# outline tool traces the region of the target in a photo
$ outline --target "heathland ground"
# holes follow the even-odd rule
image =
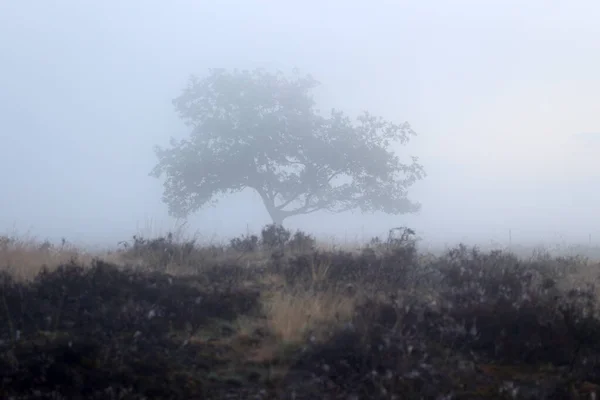
[[[226,245],[201,245],[169,235],[153,238],[134,237],[114,251],[93,255],[65,243],[61,246],[18,237],[0,237],[0,395],[7,399],[500,399],[593,399],[600,388],[600,317],[598,303],[598,262],[581,256],[552,255],[542,251],[525,257],[506,251],[484,251],[459,245],[436,255],[422,254],[411,230],[350,250],[321,248],[310,235],[269,226],[259,234],[238,237]]]

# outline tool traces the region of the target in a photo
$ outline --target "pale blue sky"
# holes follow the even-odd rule
[[[333,107],[353,113],[366,109],[398,122],[408,120],[420,135],[404,151],[419,156],[430,176],[415,186],[411,198],[423,202],[422,212],[409,216],[315,215],[290,219],[288,225],[324,235],[353,238],[382,232],[403,224],[415,227],[425,239],[437,242],[506,240],[510,228],[516,241],[551,241],[559,235],[571,241],[587,241],[589,233],[600,243],[600,152],[600,140],[592,139],[600,130],[600,3],[595,1],[302,1],[102,1],[0,1],[0,183],[0,232],[16,229],[51,238],[65,237],[84,243],[117,243],[153,221],[155,229],[167,229],[171,223],[160,200],[161,182],[147,176],[154,163],[153,144],[167,144],[170,136],[186,135],[186,127],[178,120],[171,103],[192,73],[202,75],[211,67],[290,69],[297,67],[324,83],[318,95],[322,110]],[[255,194],[245,193],[222,202],[218,208],[202,210],[189,220],[188,227],[208,237],[235,234],[268,222],[267,215]]]

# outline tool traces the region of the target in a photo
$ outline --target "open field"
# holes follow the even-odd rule
[[[432,256],[420,253],[410,232],[351,251],[321,249],[306,235],[289,236],[273,229],[265,235],[239,237],[226,246],[201,246],[168,236],[148,239],[138,237],[112,253],[89,254],[69,245],[56,246],[18,238],[0,237],[0,397],[16,399],[504,399],[593,399],[600,388],[600,320],[597,287],[599,266],[596,261],[576,256],[557,256],[542,252],[522,259],[506,251],[480,251],[460,246]]]

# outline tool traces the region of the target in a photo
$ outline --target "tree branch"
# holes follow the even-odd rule
[[[298,198],[298,196],[303,193],[301,191],[297,194],[291,199],[281,205],[277,206],[278,209],[287,213],[291,213],[291,215],[302,214],[313,212],[322,209],[327,203],[326,201],[322,201],[314,205],[310,206],[310,200],[316,196],[324,187],[325,185],[331,183],[329,182],[344,171],[340,170],[333,172],[327,179],[325,183],[320,186],[317,190],[307,194],[306,199],[305,197],[304,205],[297,209],[286,211],[282,208],[291,203]],[[316,208],[313,210],[307,211],[311,208]]]

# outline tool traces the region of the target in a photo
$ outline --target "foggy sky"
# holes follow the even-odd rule
[[[590,234],[600,244],[600,78],[600,3],[591,0],[574,2],[544,1],[302,1],[104,1],[0,1],[0,232],[27,231],[44,238],[66,238],[77,243],[115,243],[143,230],[166,231],[173,223],[161,201],[162,182],[147,175],[156,162],[153,145],[167,145],[171,136],[182,137],[189,132],[176,115],[171,100],[179,95],[191,74],[204,75],[213,67],[252,69],[259,67],[289,72],[295,67],[323,82],[317,96],[321,111],[334,107],[354,115],[365,109],[396,122],[409,121],[419,136],[398,151],[419,157],[429,176],[412,187],[410,198],[423,204],[417,215],[316,214],[290,218],[285,224],[324,236],[336,236],[338,241],[360,239],[400,225],[412,226],[426,240],[434,242],[507,242],[509,229],[516,242],[565,240],[586,243]],[[189,218],[187,228],[209,238],[255,231],[270,220],[257,195],[249,191],[223,200],[217,208],[205,208]]]

